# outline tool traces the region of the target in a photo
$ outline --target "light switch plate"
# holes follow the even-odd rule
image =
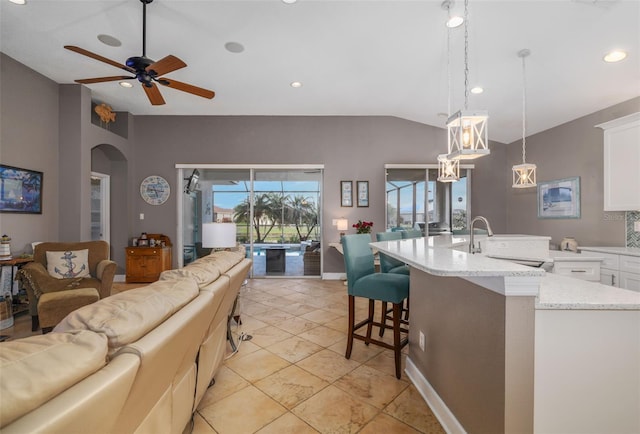
[[[634,221],[634,231],[639,232],[640,232],[640,221],[636,221],[635,223]]]

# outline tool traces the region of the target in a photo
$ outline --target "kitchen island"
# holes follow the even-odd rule
[[[408,375],[449,432],[609,432],[640,432],[640,319],[640,294],[599,284],[547,273],[543,270],[466,252],[467,237],[445,236],[372,243],[380,251],[405,262],[411,267],[411,318],[407,364]],[[424,349],[420,347],[422,333]]]

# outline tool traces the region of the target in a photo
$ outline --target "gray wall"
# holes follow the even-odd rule
[[[552,243],[558,244],[566,236],[573,236],[582,245],[625,246],[625,219],[624,212],[605,212],[603,193],[603,129],[593,127],[601,123],[640,111],[640,97],[605,109],[532,136],[527,137],[526,144],[527,162],[536,164],[538,168],[538,181],[548,181],[579,176],[581,193],[581,219],[538,219],[536,189],[517,189],[507,188],[506,199],[507,232],[552,236]],[[507,158],[503,185],[510,185],[510,166],[521,163],[522,140],[507,146]]]
[[[385,163],[435,163],[437,154],[446,152],[446,130],[392,117],[319,117],[309,116],[287,117],[234,116],[222,117],[188,116],[140,116],[135,118],[135,177],[132,190],[147,176],[155,174],[165,177],[172,186],[172,195],[165,204],[158,206],[147,205],[137,194],[133,211],[134,232],[164,233],[176,240],[176,196],[183,185],[176,186],[175,163],[213,164],[325,164],[323,224],[324,272],[344,272],[342,255],[327,247],[329,242],[338,241],[339,233],[331,224],[332,219],[345,216],[352,224],[359,219],[374,221],[374,232],[384,230],[385,210]],[[504,145],[493,145],[492,158],[478,165],[487,169],[474,172],[473,202],[494,222],[497,229],[504,231],[504,194],[494,194],[493,176],[496,171],[490,169],[496,163],[501,166],[504,159]],[[369,180],[370,208],[340,208],[339,180]],[[145,214],[144,222],[138,219],[139,212]]]
[[[31,252],[30,242],[53,240],[58,238],[59,223],[58,214],[59,207],[58,202],[59,193],[58,186],[58,128],[59,123],[58,110],[58,85],[54,82],[17,62],[0,52],[0,161],[4,164],[43,172],[43,214],[0,214],[0,233],[9,235],[12,239],[11,245],[12,253]]]

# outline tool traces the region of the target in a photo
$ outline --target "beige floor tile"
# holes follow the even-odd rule
[[[379,354],[366,362],[365,361],[365,365],[371,367],[380,371],[383,373],[388,374],[395,375],[395,361],[394,354],[393,350],[384,349]],[[401,372],[402,378],[407,379],[406,373],[404,372],[406,365],[406,354],[402,353],[401,356]]]
[[[319,432],[291,413],[288,412],[257,432],[256,434],[315,434]]]
[[[251,353],[263,348],[251,342],[252,338],[248,340],[244,340],[241,342],[239,342],[239,337],[237,333],[233,332],[234,339],[236,343],[238,350],[238,354],[231,356],[232,350],[229,344],[227,342],[227,357],[237,357]],[[252,336],[250,332],[243,332],[248,335]]]
[[[260,315],[272,308],[262,303],[240,299],[239,312],[243,315],[248,315],[253,316]]]
[[[337,331],[327,327],[323,326],[319,326],[299,334],[299,336],[303,338],[313,342],[324,347],[328,347],[337,342],[345,336],[343,333]]]
[[[279,328],[272,325],[269,325],[262,328],[251,331],[252,338],[251,342],[264,348],[271,345],[289,338],[293,336],[293,335]]]
[[[366,425],[379,412],[376,408],[354,398],[350,395],[333,386],[329,386],[291,410],[294,414],[306,422],[321,433],[356,433]]]
[[[289,362],[264,349],[262,349],[249,354],[230,359],[226,362],[226,366],[250,382],[254,382],[290,365]]]
[[[306,319],[322,324],[335,320],[341,316],[341,314],[337,314],[323,309],[318,309],[307,313],[301,316],[302,318]]]
[[[346,334],[348,331],[348,316],[343,315],[329,322],[322,324],[325,326]]]
[[[292,303],[281,309],[293,315],[300,316],[318,309],[314,307],[303,303]]]
[[[323,349],[322,347],[298,336],[293,337],[277,343],[266,348],[267,350],[288,361],[294,363],[299,361]]]
[[[286,331],[292,334],[299,334],[320,326],[318,323],[299,317],[292,318],[272,323],[274,326]]]
[[[251,384],[242,377],[223,365],[220,368],[214,377],[215,381],[214,385],[208,389],[199,404],[198,408],[203,408],[213,404],[218,401]]]
[[[420,432],[398,420],[385,414],[379,414],[360,431],[359,434],[379,434],[383,433],[404,434],[419,434]]]
[[[249,386],[209,406],[201,409],[200,413],[213,428],[220,434],[237,434],[252,433],[267,425],[286,412],[286,409],[254,386]]]
[[[365,345],[363,341],[358,340],[354,340],[350,359],[361,363],[365,363],[382,352],[388,350],[376,345]],[[347,340],[346,335],[344,338],[327,348],[333,351],[344,356],[346,352]]]
[[[200,414],[198,413],[194,414],[194,421],[193,428],[189,434],[217,434],[216,432]]]
[[[251,315],[247,315],[241,312],[240,322],[241,322],[240,326],[240,330],[247,332],[251,332],[258,329],[268,326],[268,324],[262,321]]]
[[[358,362],[346,359],[342,356],[330,350],[325,349],[307,358],[300,361],[296,365],[327,381],[332,382],[361,365]]]
[[[279,309],[275,306],[270,310],[265,312],[260,315],[260,320],[269,324],[273,324],[276,322],[280,322],[283,320],[289,319],[295,317],[295,315],[289,313]],[[278,306],[283,307],[283,303]]]
[[[420,394],[413,385],[411,385],[386,407],[384,412],[422,432],[432,434],[445,433],[437,419]]]
[[[285,407],[290,409],[302,402],[329,385],[329,383],[296,366],[290,366],[256,382],[254,385]]]
[[[395,399],[400,393],[408,387],[409,383],[405,381],[396,379],[395,375],[389,375],[383,374],[379,371],[363,365],[350,372],[336,381],[334,385],[342,390],[363,401],[380,409],[382,409]]]

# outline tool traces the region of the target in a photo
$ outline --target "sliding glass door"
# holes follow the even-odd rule
[[[237,241],[245,246],[247,253],[253,260],[253,277],[296,277],[321,275],[321,251],[320,246],[321,232],[321,192],[323,171],[321,166],[307,166],[303,168],[260,166],[243,168],[219,166],[207,167],[197,167],[198,177],[197,194],[186,192],[183,201],[189,200],[192,196],[198,198],[201,211],[200,222],[194,225],[193,234],[183,234],[183,240],[193,239],[193,259],[204,255],[210,252],[201,242],[201,224],[211,222],[234,222],[237,227]],[[183,229],[188,231],[187,225],[193,220],[183,211]],[[183,169],[183,174],[188,175],[193,168]],[[189,259],[186,253],[183,261],[187,263]],[[187,253],[188,245],[185,241],[184,248]]]

